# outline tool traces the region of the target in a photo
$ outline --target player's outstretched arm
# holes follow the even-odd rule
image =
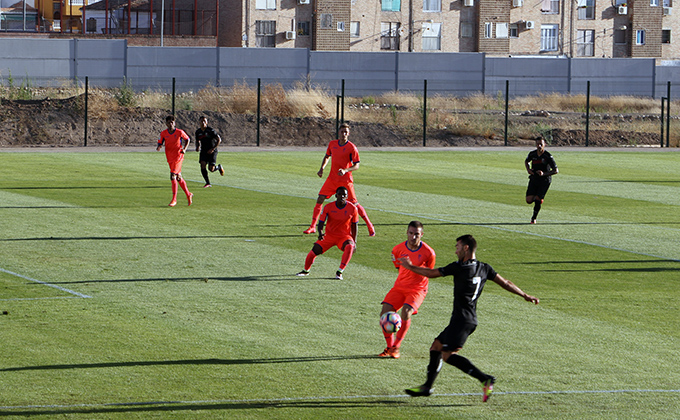
[[[508,280],[497,274],[493,281],[500,285],[501,287],[510,292],[518,295],[522,297],[527,301],[535,304],[539,304],[539,298],[529,295],[524,292],[512,282]]]
[[[441,273],[439,269],[430,268],[426,267],[421,267],[413,265],[409,257],[404,257],[396,259],[401,263],[401,265],[405,268],[415,273],[426,277],[431,278],[441,277]]]
[[[324,155],[319,171],[318,170],[317,174],[319,177],[323,177],[323,172],[330,158],[330,156],[328,155]]]

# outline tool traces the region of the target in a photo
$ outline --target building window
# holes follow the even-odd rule
[[[670,44],[671,42],[671,30],[669,29],[662,29],[662,35],[661,42],[665,44]]]
[[[671,1],[669,0],[663,0],[663,6],[666,7],[671,7],[672,5],[671,6]]]
[[[397,22],[381,22],[381,50],[399,50],[399,28],[400,24]]]
[[[577,56],[586,57],[590,57],[594,56],[594,30],[577,30]]]
[[[276,0],[256,0],[256,3],[255,8],[257,9],[276,10]]]
[[[423,11],[426,12],[441,12],[441,0],[423,0]]]
[[[441,50],[441,23],[422,23],[422,51],[436,51]]]
[[[399,11],[401,10],[400,6],[401,2],[401,0],[381,0],[382,7],[381,10],[384,11]]]
[[[472,38],[474,35],[473,27],[473,23],[469,22],[461,22],[460,29],[460,36],[463,38]]]
[[[512,38],[518,38],[518,24],[514,23],[509,25],[509,37]]]
[[[659,6],[659,0],[650,0],[650,6],[655,7]]]
[[[310,22],[308,21],[304,21],[302,22],[298,22],[297,25],[297,35],[300,36],[309,36],[310,34]]]
[[[323,29],[332,29],[332,22],[333,18],[332,14],[325,13],[321,13],[323,14],[320,14],[320,28]]]
[[[276,27],[276,21],[263,21],[259,20],[255,22],[256,47],[275,47]]]
[[[546,25],[541,25],[541,41],[540,51],[558,51],[558,24],[548,24]]]
[[[354,22],[350,22],[350,37],[360,37],[360,22],[356,21],[352,21]]]
[[[637,30],[636,33],[636,45],[645,45],[645,30]]]
[[[595,1],[593,0],[578,0],[578,19],[582,20],[586,20],[586,19],[590,20],[595,18],[595,9],[594,11]]]
[[[625,44],[627,43],[626,38],[626,30],[620,30],[618,29],[614,31],[614,43],[617,44]]]
[[[487,22],[483,25],[485,25],[484,34],[484,38],[492,38],[492,23],[488,22]]]
[[[559,0],[542,0],[541,5],[541,12],[545,14],[558,14],[560,5]]]
[[[496,23],[496,38],[508,38],[508,23]]]

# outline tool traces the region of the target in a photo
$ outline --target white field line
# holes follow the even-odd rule
[[[112,402],[108,403],[78,404],[63,405],[59,404],[47,405],[5,406],[0,406],[0,410],[35,409],[52,409],[57,408],[61,409],[109,407],[114,406],[130,406],[171,405],[226,404],[275,404],[279,403],[339,400],[378,399],[388,399],[413,398],[404,394],[397,395],[363,395],[341,396],[297,397],[264,399],[240,399],[171,401]],[[542,391],[518,391],[494,392],[492,396],[535,395],[563,395],[641,393],[658,393],[663,394],[680,393],[680,389],[622,389],[620,390],[564,390]],[[483,393],[449,393],[447,394],[434,394],[429,398],[440,397],[454,397],[481,396]]]
[[[91,298],[91,296],[86,295],[52,284],[41,281],[7,270],[0,268],[0,271],[11,275],[31,281],[37,283],[50,287],[63,291],[81,298]]]
[[[611,250],[618,251],[660,259],[667,261],[680,262],[680,259],[675,259],[647,253],[643,253],[626,249],[599,244],[585,241],[570,239],[547,235],[523,231],[497,226],[493,226],[486,224],[468,223],[422,215],[375,208],[364,206],[365,209],[377,211],[436,221],[440,222],[453,223],[461,225],[475,226],[502,231],[507,232],[527,235],[549,239],[598,247]],[[298,198],[311,198],[308,196],[301,196],[290,194],[248,188],[223,184],[218,184],[214,184],[231,188],[248,191]],[[204,181],[190,180],[190,181],[199,183]]]

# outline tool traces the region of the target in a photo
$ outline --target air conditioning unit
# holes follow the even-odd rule
[[[618,6],[618,14],[621,15],[627,15],[627,6]]]
[[[513,0],[513,7],[522,7],[523,3],[523,0]]]
[[[464,7],[465,6],[470,7],[474,6],[474,0],[463,0]]]
[[[292,40],[296,39],[296,32],[294,31],[286,31],[286,39],[288,40]]]
[[[525,24],[525,28],[528,29],[533,29],[535,26],[535,22],[533,21],[526,21]]]
[[[311,0],[298,0],[298,4],[301,5],[306,5],[310,4]]]
[[[672,7],[663,7],[663,14],[664,16],[671,15],[672,13]]]

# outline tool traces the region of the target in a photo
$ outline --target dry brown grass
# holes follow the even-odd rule
[[[460,136],[477,135],[488,137],[503,134],[505,101],[502,95],[495,96],[476,94],[463,97],[435,95],[428,97],[428,127],[446,130]],[[336,94],[322,87],[311,88],[308,83],[300,82],[292,89],[286,90],[279,84],[267,84],[262,87],[261,111],[264,116],[291,117],[295,118],[310,117],[334,118],[336,114]],[[344,116],[346,120],[376,123],[399,126],[407,130],[417,130],[423,124],[423,96],[413,93],[389,92],[381,95],[358,98],[345,98],[345,104],[371,104],[370,110],[346,105]],[[591,96],[591,129],[657,133],[660,127],[658,120],[619,118],[618,114],[660,114],[660,100],[628,96],[604,97]],[[229,87],[208,86],[197,92],[178,95],[175,99],[176,109],[207,110],[223,113],[255,114],[257,110],[257,89],[242,82]],[[509,110],[515,114],[531,110],[543,110],[553,113],[573,112],[582,114],[586,109],[586,95],[562,95],[550,93],[510,99]],[[527,123],[513,118],[509,126],[509,136],[519,138],[531,138],[554,129],[583,129],[584,121],[579,115],[568,120],[555,116]],[[44,88],[0,86],[0,98],[15,99],[66,98],[84,94],[84,83],[67,81],[57,88]],[[123,87],[116,89],[89,88],[89,111],[92,118],[104,119],[121,106],[116,99],[122,92]],[[172,95],[160,91],[133,92],[132,103],[141,107],[171,109]],[[672,116],[680,115],[680,100],[671,103]],[[610,119],[599,119],[597,114],[610,114]]]

